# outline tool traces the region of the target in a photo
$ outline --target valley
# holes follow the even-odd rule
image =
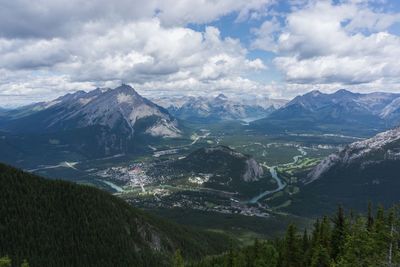
[[[369,101],[368,95],[362,96],[345,91],[339,91],[331,95],[313,92],[298,97],[283,106],[276,106],[275,111],[262,108],[252,109],[246,104],[230,101],[225,95],[214,98],[188,98],[180,113],[175,110],[176,118],[165,109],[140,96],[135,90],[126,84],[114,89],[97,89],[88,93],[80,92],[62,97],[48,105],[38,104],[37,111],[31,111],[31,107],[15,111],[5,120],[0,145],[3,149],[0,158],[5,162],[24,169],[38,175],[54,179],[58,178],[96,187],[112,193],[134,206],[181,223],[234,235],[245,242],[255,237],[273,237],[283,232],[289,222],[307,226],[312,218],[335,206],[343,200],[336,191],[329,192],[329,187],[338,188],[335,183],[324,179],[314,182],[309,176],[330,157],[339,153],[355,142],[362,142],[378,129],[367,129],[360,124],[357,131],[337,131],[339,117],[367,118],[376,111],[361,109],[345,111],[337,100],[344,98],[352,105]],[[305,112],[317,122],[322,119],[317,115],[322,107],[325,115],[332,108],[328,125],[319,123],[317,128],[302,124]],[[45,129],[30,129],[23,131],[25,121],[38,119]],[[384,94],[377,105],[380,109],[398,95]],[[365,208],[364,200],[352,200],[347,204]],[[58,118],[52,113],[63,113],[66,109],[70,115]],[[256,121],[250,120],[261,113],[268,117]],[[396,157],[397,149],[388,151],[388,157]],[[190,219],[176,216],[182,212],[194,217]],[[287,114],[292,115],[290,127],[286,128]],[[320,187],[328,191],[319,195]],[[200,113],[196,113],[200,107],[205,107]],[[246,113],[239,113],[246,106]],[[114,118],[111,123],[106,117]],[[163,99],[165,107],[168,99]]]
[[[400,267],[400,60],[400,0],[149,0],[145,1],[63,0],[0,0],[0,267],[286,267]]]
[[[287,213],[283,213],[278,209],[287,205],[287,199],[280,196],[297,194],[302,186],[297,176],[303,172],[311,169],[324,158],[352,140],[352,137],[319,135],[315,136],[271,135],[258,134],[238,122],[228,124],[224,130],[220,124],[196,125],[196,129],[178,141],[172,140],[151,144],[147,153],[138,158],[124,154],[119,154],[105,158],[73,162],[73,169],[70,164],[64,163],[33,169],[34,173],[47,177],[60,177],[84,184],[90,184],[113,193],[135,206],[164,216],[168,218],[180,210],[192,211],[195,217],[201,212],[198,227],[209,227],[205,220],[212,218],[219,218],[220,222],[213,225],[213,229],[235,234],[242,237],[261,236],[273,236],[286,228],[286,224],[278,225],[274,231],[268,228],[260,228],[259,224],[272,222],[283,216],[287,222],[293,220],[303,223],[307,223],[307,218],[294,217]],[[229,187],[232,177],[221,177],[221,184],[216,185],[208,183],[213,174],[172,169],[169,164],[183,159],[193,152],[204,147],[214,147],[220,145],[228,146],[236,151],[253,157],[260,165],[264,173],[259,181],[240,183],[244,191],[240,194]],[[253,217],[258,223],[240,218]],[[229,228],[219,227],[226,223],[230,224]]]

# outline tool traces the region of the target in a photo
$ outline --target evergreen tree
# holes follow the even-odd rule
[[[173,267],[184,267],[184,260],[179,249],[177,250],[176,251],[174,255],[173,262]]]
[[[374,222],[374,219],[372,213],[372,204],[370,201],[368,205],[367,223],[367,229],[370,231],[372,231]]]
[[[331,255],[334,260],[338,257],[338,255],[342,253],[343,247],[345,242],[346,232],[347,232],[346,227],[346,222],[343,207],[339,205],[336,216],[333,219],[333,224],[334,224],[332,232],[331,245],[332,250],[331,251]]]
[[[226,259],[225,266],[228,267],[234,267],[235,259],[235,254],[233,248],[232,239],[230,242],[230,247],[228,253],[228,255]]]
[[[303,254],[307,253],[308,249],[309,251],[310,242],[307,230],[305,227],[303,234],[302,243],[302,250]]]
[[[329,252],[330,252],[331,248],[331,225],[329,220],[328,217],[325,216],[322,221],[320,226],[319,241],[318,243],[323,247]]]
[[[11,259],[8,257],[1,257],[0,260],[0,267],[11,267]]]
[[[26,259],[22,262],[21,267],[29,267],[29,264],[27,260]]]
[[[233,266],[238,267],[286,267],[290,266],[301,267],[386,267],[400,266],[400,255],[399,251],[400,237],[398,231],[400,227],[400,221],[397,214],[398,210],[393,208],[386,215],[382,207],[379,208],[372,224],[368,223],[370,215],[354,217],[350,219],[344,215],[343,207],[339,207],[334,217],[330,220],[326,217],[316,221],[310,238],[306,229],[301,238],[297,233],[296,227],[290,224],[284,238],[278,239],[273,242],[261,242],[257,239],[252,246],[233,252]],[[227,267],[229,253],[226,253],[217,260],[205,262],[195,267]]]
[[[278,252],[274,246],[270,244],[265,245],[264,254],[265,252],[264,257],[265,267],[277,267],[278,265],[278,256],[279,258]]]
[[[315,249],[314,247],[314,252],[312,256],[311,263],[310,267],[329,267],[331,262],[331,259],[327,248],[320,245],[318,245]]]
[[[285,237],[283,250],[282,255],[283,262],[282,263],[283,267],[297,267],[301,266],[302,262],[302,259],[300,242],[299,238],[297,234],[297,229],[295,225],[294,224],[290,224],[289,226]]]
[[[308,234],[307,229],[305,229],[303,234],[302,241],[302,246],[303,262],[303,266],[309,266],[311,263],[311,247],[310,238]]]
[[[368,231],[366,227],[366,218],[358,218],[352,227],[351,231],[351,235],[347,236],[345,244],[343,250],[343,254],[339,257],[337,266],[339,267],[344,266],[348,267],[349,266],[359,267],[368,266],[384,266],[384,258],[381,257],[381,253],[376,245],[376,241],[373,237],[373,234]]]

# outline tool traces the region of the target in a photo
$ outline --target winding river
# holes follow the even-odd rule
[[[287,184],[279,177],[277,172],[276,169],[278,166],[274,166],[270,167],[264,165],[264,166],[269,168],[270,173],[272,177],[277,183],[277,188],[273,190],[269,190],[265,191],[254,197],[247,202],[250,204],[254,204],[258,202],[261,199],[265,197],[280,191],[285,188]],[[293,162],[284,164],[282,165],[295,164],[296,164],[300,158],[307,155],[307,153],[304,149],[303,147],[299,147],[298,150],[300,153],[300,155],[297,155],[293,157]]]
[[[259,200],[267,196],[275,193],[285,188],[286,187],[286,183],[278,176],[276,169],[277,166],[271,166],[273,167],[269,167],[269,170],[273,179],[277,182],[278,187],[276,189],[272,190],[268,190],[254,197],[248,201],[248,203],[253,204],[257,203]]]

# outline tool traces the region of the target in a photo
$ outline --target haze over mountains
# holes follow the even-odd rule
[[[154,101],[169,110],[170,113],[178,118],[185,120],[191,120],[203,122],[214,122],[228,120],[253,120],[265,117],[275,110],[284,105],[288,101],[279,99],[271,99],[266,97],[248,96],[244,96],[243,98],[233,97],[228,97],[224,94],[220,94],[215,97],[208,97],[204,96],[196,97],[188,97],[184,96],[180,97],[171,97],[155,98]]]

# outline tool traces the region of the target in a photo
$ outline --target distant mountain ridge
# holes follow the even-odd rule
[[[221,93],[217,96],[212,96],[208,97],[204,96],[195,97],[191,96],[187,97],[183,96],[179,97],[165,97],[155,98],[154,101],[170,111],[170,113],[181,119],[190,121],[215,122],[229,120],[241,120],[246,119],[261,118],[266,116],[286,103],[285,100],[251,97],[236,98],[227,96]]]
[[[362,130],[370,133],[396,126],[400,123],[400,94],[388,93],[371,93],[367,94],[355,93],[342,89],[334,93],[328,94],[315,90],[300,96],[298,96],[281,108],[271,113],[267,118],[254,122],[253,126],[262,129],[262,128],[275,127],[288,130],[298,130],[306,129],[311,130],[332,131],[336,130],[349,132],[353,131]]]

